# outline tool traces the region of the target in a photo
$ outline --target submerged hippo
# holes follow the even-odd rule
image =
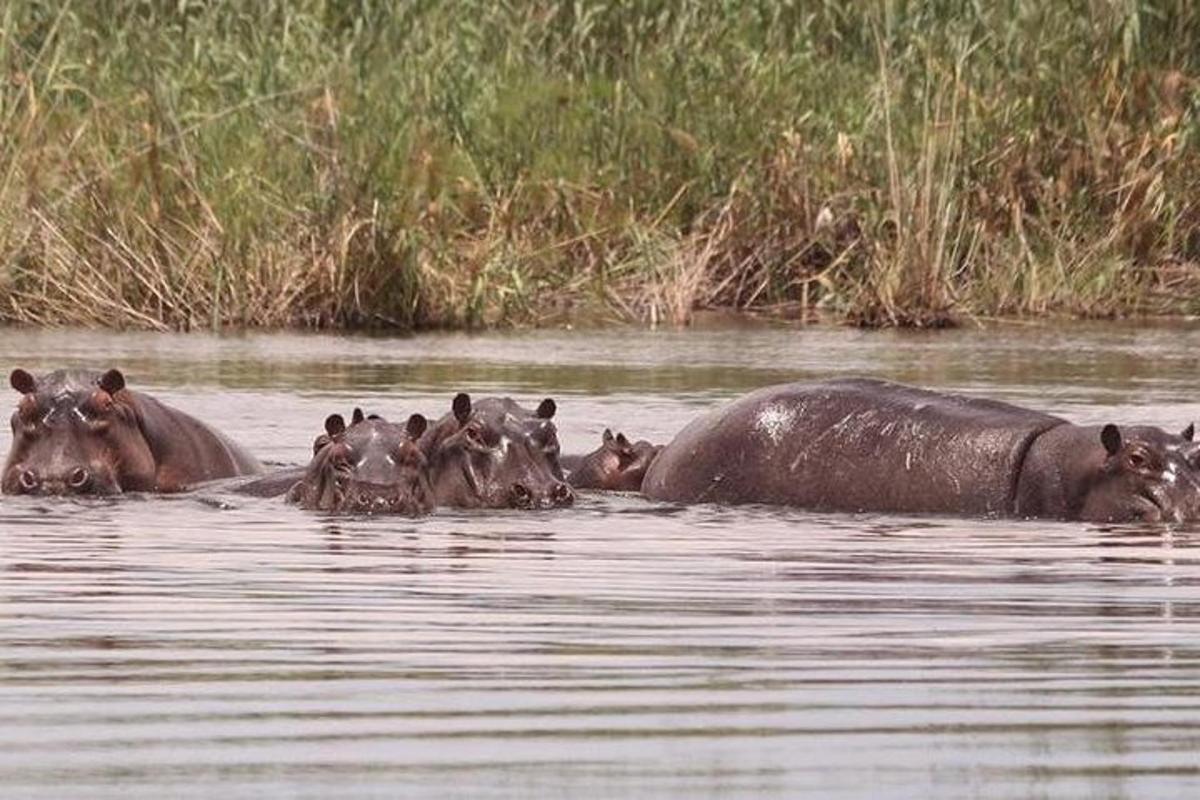
[[[666,447],[647,473],[642,490],[649,498],[686,502],[765,503],[829,510],[1059,518],[1097,521],[1180,520],[1200,518],[1199,446],[1192,442],[1193,426],[1177,436],[1149,426],[1076,426],[1061,418],[995,401],[945,394],[874,380],[850,379],[810,385],[792,384],[763,388],[692,422]]]
[[[349,427],[339,414],[326,418],[325,433],[314,441],[314,455],[302,478],[287,491],[287,499],[307,509],[332,512],[404,514],[414,516],[430,513],[436,504],[429,479],[427,459],[416,443],[427,428],[426,418],[419,414],[412,414],[403,428],[374,415],[367,417],[356,408]]]
[[[615,436],[610,428],[603,431],[600,448],[570,461],[569,483],[573,488],[612,491],[637,491],[641,489],[643,479],[648,469],[663,448],[644,440],[632,442],[620,431]]]
[[[451,412],[430,427],[421,439],[420,445],[429,461],[431,479],[438,504],[463,508],[539,508],[571,505],[574,499],[573,490],[562,480],[557,433],[552,421],[556,408],[553,400],[544,400],[535,411],[529,411],[508,398],[488,398],[473,404],[468,394],[460,393],[453,399]]]
[[[0,482],[0,491],[11,494],[116,494],[127,491],[176,492],[203,481],[261,472],[261,467],[255,459],[220,434],[190,416],[147,395],[129,390],[121,372],[113,368],[102,374],[83,371],[57,371],[38,378],[18,368],[11,373],[10,383],[22,396],[12,420],[13,442]]]

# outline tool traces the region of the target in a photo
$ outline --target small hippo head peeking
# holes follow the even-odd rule
[[[1169,435],[1157,428],[1137,426],[1123,428],[1110,424],[1102,427],[1099,435],[1103,450],[1103,463],[1085,485],[1079,515],[1083,520],[1113,522],[1129,521],[1172,522],[1200,519],[1200,445],[1193,442],[1194,426],[1190,425],[1178,436]]]
[[[485,399],[473,405],[470,396],[461,392],[453,399],[451,411],[426,433],[420,444],[430,461],[431,481],[439,504],[463,508],[515,508],[528,509],[568,506],[575,500],[572,490],[562,479],[556,430],[551,420],[556,410],[554,400],[544,400],[535,412],[530,412],[508,399]]]
[[[578,465],[570,474],[569,481],[574,488],[613,491],[639,491],[646,472],[663,447],[643,440],[631,443],[623,433],[613,434],[610,429],[604,429],[600,448],[583,456]]]
[[[289,490],[287,499],[307,509],[343,513],[420,515],[429,513],[435,505],[425,457],[416,443],[427,427],[427,420],[420,414],[411,415],[403,428],[374,415],[367,417],[356,408],[348,427],[342,416],[335,413],[325,420],[325,433],[314,441],[314,454],[304,477]]]
[[[22,397],[11,419],[13,441],[0,484],[1,491],[11,494],[85,494],[108,495],[129,491],[150,491],[156,489],[156,461],[141,427],[140,414],[119,370],[111,369],[101,375],[75,371],[59,371],[37,378],[20,368],[10,374],[10,384]]]

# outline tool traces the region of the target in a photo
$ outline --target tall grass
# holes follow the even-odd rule
[[[427,327],[546,323],[587,317],[681,324],[699,308],[716,307],[880,325],[940,325],[977,315],[1190,313],[1200,310],[1200,94],[1200,9],[1190,0],[1111,0],[960,2],[753,0],[440,2],[155,0],[46,3],[12,0],[0,9],[0,319],[18,322],[183,329],[259,325]]]

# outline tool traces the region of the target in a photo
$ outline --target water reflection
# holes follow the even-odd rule
[[[425,520],[328,517],[211,488],[187,497],[90,500],[0,499],[0,781],[8,796],[616,796],[1012,797],[1185,796],[1196,781],[1200,660],[1200,529],[821,514],[766,508],[676,507],[625,496],[586,497],[571,511],[529,514],[441,512]],[[132,380],[227,430],[269,461],[302,463],[324,415],[356,405],[439,415],[454,390],[558,397],[565,450],[589,450],[606,424],[664,441],[701,408],[763,382],[852,372],[952,387],[1037,405],[1084,422],[1134,419],[1178,429],[1190,418],[1196,335],[1191,328],[1081,327],[970,331],[934,336],[831,330],[749,330],[691,333],[589,332],[385,339],[277,335],[228,338],[5,332],[0,352],[25,368],[120,363]]]

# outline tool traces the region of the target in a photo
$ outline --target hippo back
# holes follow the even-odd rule
[[[650,498],[685,502],[770,503],[825,510],[947,513],[993,515],[1012,513],[1017,480],[1025,454],[1036,436],[1065,422],[1059,418],[991,400],[944,394],[876,380],[848,379],[816,384],[789,384],[761,389],[692,422],[669,444],[648,471],[642,489]]]
[[[186,413],[169,406],[146,394],[125,390],[129,400],[136,410],[140,428],[158,466],[157,482],[159,490],[170,491],[213,479],[261,473],[262,467],[255,458],[220,432]]]

